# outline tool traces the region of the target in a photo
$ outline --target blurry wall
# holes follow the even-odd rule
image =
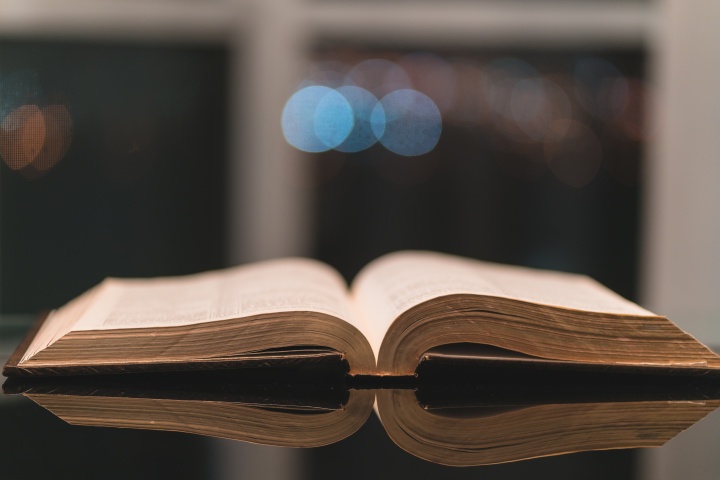
[[[690,1],[663,0],[659,4],[659,23],[652,47],[654,63],[653,74],[657,89],[655,107],[650,113],[653,128],[648,170],[651,185],[646,203],[646,215],[644,274],[645,301],[651,308],[670,317],[681,326],[711,345],[720,346],[720,250],[720,191],[716,182],[720,177],[720,138],[717,133],[720,122],[720,98],[716,86],[720,80],[720,59],[716,48],[720,39],[720,3],[711,1]]]
[[[717,54],[717,46],[720,41],[720,5],[717,1],[659,1],[659,24],[653,44],[654,74],[657,84],[657,104],[652,113],[653,123],[649,174],[651,179],[646,205],[645,253],[643,279],[644,299],[651,308],[666,315],[718,351],[720,344],[720,221],[720,190],[717,185],[720,174],[720,138],[717,133],[720,122],[720,98],[716,86],[720,80],[720,58]],[[676,478],[713,479],[720,475],[720,464],[714,447],[720,443],[720,415],[716,411],[694,428],[672,440],[661,450],[645,452],[642,458],[641,478],[662,480]]]
[[[0,311],[4,313],[33,313],[60,306],[108,276],[154,276],[195,272],[224,266],[225,240],[225,173],[227,166],[227,51],[221,46],[174,45],[22,40],[2,38],[0,48],[0,120],[3,164],[0,171],[0,263]]]

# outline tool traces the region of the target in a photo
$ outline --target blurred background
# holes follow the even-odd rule
[[[0,329],[4,356],[16,345],[9,332],[27,327],[22,316],[62,305],[107,276],[151,276],[189,273],[279,256],[305,255],[329,262],[349,280],[371,259],[397,249],[433,249],[487,260],[584,273],[671,319],[706,343],[720,345],[720,252],[720,134],[720,56],[720,4],[714,1],[640,0],[447,1],[245,0],[123,2],[116,0],[1,0],[0,9]],[[210,478],[324,478],[342,471],[347,478],[433,471],[390,444],[374,416],[359,434],[333,447],[301,452],[167,434],[158,453],[157,434],[106,435],[108,444],[154,445],[152,453],[136,455],[147,471],[177,462],[177,477],[205,474]],[[604,452],[488,469],[448,470],[437,466],[437,475],[465,478],[575,477],[594,469],[600,478],[669,478],[689,468],[687,448],[677,442],[656,455]],[[35,415],[12,412],[13,431],[28,435],[24,445],[49,451],[57,442],[31,439]],[[714,478],[719,471],[695,460],[694,478]],[[377,459],[371,470],[344,468],[358,463],[360,451]],[[77,468],[77,453],[54,459],[70,469]],[[112,463],[124,478],[133,466]],[[98,466],[115,458],[95,452]],[[4,452],[16,441],[3,433]],[[74,433],[78,446],[91,441]],[[55,427],[61,437],[75,432]]]

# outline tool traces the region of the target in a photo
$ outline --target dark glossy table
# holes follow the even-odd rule
[[[400,385],[399,389],[372,390],[378,385],[329,385],[325,382],[291,389],[282,378],[270,387],[216,388],[211,384],[179,389],[149,378],[133,385],[84,382],[70,390],[47,385],[32,387],[42,395],[33,400],[21,394],[0,396],[0,479],[102,478],[327,479],[441,478],[446,479],[522,478],[551,479],[720,479],[720,412],[713,410],[719,396],[711,381],[699,389],[690,390],[656,381],[645,387],[628,385],[611,393],[594,381],[581,388],[558,386],[526,396],[522,389],[458,388],[444,384]],[[403,450],[392,440],[370,407],[374,393],[412,399],[407,411],[443,420],[440,426],[461,426],[467,421],[467,435],[485,420],[478,420],[478,403],[488,417],[530,405],[529,411],[542,412],[545,405],[572,404],[570,409],[547,408],[548,420],[537,414],[528,421],[528,428],[506,433],[488,430],[485,435],[500,444],[539,434],[531,425],[581,425],[577,434],[593,445],[600,436],[611,437],[656,406],[696,413],[700,420],[659,448],[592,451],[551,456],[494,465],[454,467],[440,465]],[[247,405],[262,404],[266,412],[290,410],[300,420],[298,431],[278,443],[307,439],[323,443],[315,420],[330,426],[348,421],[336,412],[353,408],[345,395],[365,400],[342,440],[321,447],[295,448],[262,445],[204,435],[121,427],[130,425],[115,422],[115,428],[71,425],[37,404],[55,399],[52,394],[68,396],[68,392],[87,404],[84,408],[69,413],[81,418],[93,396],[127,398],[139,403],[137,413],[128,417],[143,428],[163,428],[153,423],[151,411],[154,407],[166,421],[180,417],[162,398],[204,406],[197,412],[210,415],[218,404],[229,405],[239,429],[236,438],[257,438],[247,422],[254,421],[256,431],[276,428],[271,415],[266,422],[244,414]],[[590,397],[606,391],[606,402],[660,399],[616,420],[615,430],[587,421],[584,411]],[[33,320],[29,317],[4,317],[0,323],[0,354],[5,360]],[[682,427],[681,421],[660,410],[660,417],[650,420],[647,436],[672,424]],[[217,427],[227,435],[232,422],[220,419]],[[68,415],[67,406],[53,406],[57,414]],[[547,438],[542,436],[534,448],[547,448]],[[92,404],[98,417],[105,404]],[[469,456],[487,462],[482,451]],[[472,439],[457,438],[458,446]],[[474,431],[475,438],[483,439],[483,432]],[[546,437],[561,442],[562,438]]]

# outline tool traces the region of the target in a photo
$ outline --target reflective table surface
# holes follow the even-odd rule
[[[287,370],[235,371],[83,377],[56,379],[5,379],[0,403],[2,479],[49,478],[296,478],[471,478],[541,478],[720,479],[720,379],[709,377],[625,375],[580,372],[474,371],[428,371],[396,382],[346,377],[334,369]],[[0,337],[3,362],[30,324],[31,318],[4,318]]]

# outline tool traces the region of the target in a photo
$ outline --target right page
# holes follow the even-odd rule
[[[490,263],[446,254],[426,251],[402,251],[386,255],[371,262],[359,273],[352,286],[353,296],[364,317],[368,319],[364,327],[376,356],[386,332],[393,321],[405,311],[428,300],[446,295],[467,294],[493,296],[576,310],[652,317],[656,315],[618,295],[587,276]]]
[[[701,367],[717,363],[718,357],[665,318],[654,314],[625,299],[586,276],[490,263],[440,253],[421,251],[403,251],[384,256],[370,263],[360,273],[352,285],[352,296],[362,319],[363,329],[376,355],[380,374],[412,374],[421,354],[438,345],[458,343],[483,343],[543,358],[579,362],[610,364],[695,366]]]

